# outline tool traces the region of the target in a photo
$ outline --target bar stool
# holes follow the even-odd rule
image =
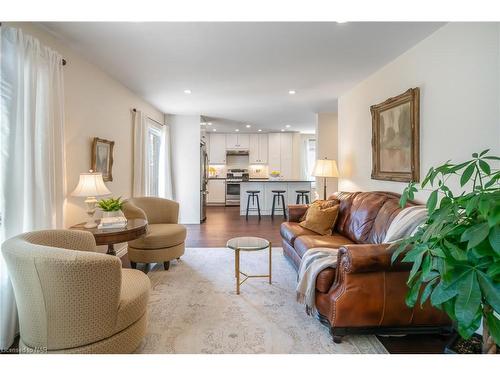
[[[247,196],[246,218],[248,221],[248,217],[249,211],[257,211],[258,213],[259,221],[261,218],[260,206],[259,199],[259,195],[257,195],[261,192],[257,190],[250,190],[246,191],[248,195]],[[250,208],[250,198],[252,201],[252,206],[255,206],[255,199],[256,197],[257,204],[257,208],[254,207]]]
[[[271,218],[274,218],[274,215],[275,211],[283,211],[283,215],[286,221],[287,218],[285,202],[285,199],[283,194],[287,191],[283,190],[272,190],[273,196],[272,210],[271,214]],[[280,206],[280,198],[282,203],[282,207],[278,207]],[[276,198],[278,203],[276,206]]]
[[[296,200],[296,204],[309,204],[309,190],[296,190],[297,196]]]

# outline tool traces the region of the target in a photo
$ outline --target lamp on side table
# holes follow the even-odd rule
[[[316,161],[312,175],[315,177],[323,177],[323,199],[326,200],[327,178],[332,178],[339,177],[339,174],[336,161],[325,158],[323,159],[319,159]]]
[[[101,173],[94,173],[91,171],[88,173],[81,173],[79,179],[78,185],[71,194],[72,196],[79,197],[86,197],[85,203],[87,208],[87,213],[90,217],[84,227],[87,228],[94,228],[98,226],[94,219],[94,215],[97,201],[96,197],[111,194],[111,192],[104,183]]]

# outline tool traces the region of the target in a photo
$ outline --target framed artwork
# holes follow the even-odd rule
[[[419,154],[419,88],[411,88],[402,94],[370,107],[372,118],[372,179],[394,181],[408,182],[412,181],[419,182],[420,175]]]
[[[91,164],[91,168],[93,171],[102,173],[103,179],[105,181],[112,181],[113,152],[114,142],[115,141],[111,141],[95,137],[93,140],[92,145],[91,158],[92,156]]]

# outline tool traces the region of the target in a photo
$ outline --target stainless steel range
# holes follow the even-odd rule
[[[227,171],[226,182],[226,206],[240,206],[240,182],[249,180],[249,174],[247,169],[230,169]]]

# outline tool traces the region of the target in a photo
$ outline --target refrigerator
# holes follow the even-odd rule
[[[206,219],[206,212],[208,188],[208,158],[206,144],[202,141],[200,144],[200,223],[203,223]]]

